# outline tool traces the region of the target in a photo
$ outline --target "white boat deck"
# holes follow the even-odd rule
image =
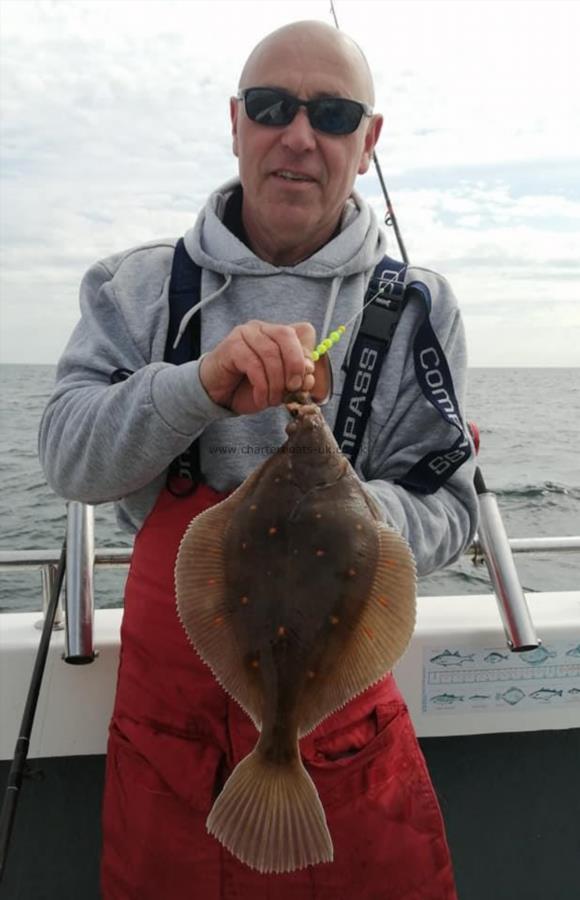
[[[408,705],[418,736],[425,737],[580,728],[580,591],[527,594],[530,612],[543,648],[526,654],[509,652],[493,594],[418,598],[418,617],[414,637],[394,673]],[[29,757],[75,756],[105,753],[108,722],[112,708],[118,659],[121,610],[98,610],[95,615],[95,645],[100,655],[91,665],[74,666],[63,663],[64,631],[53,633],[31,739]],[[0,759],[10,759],[13,754],[40,635],[35,626],[40,613],[7,613],[0,616]]]

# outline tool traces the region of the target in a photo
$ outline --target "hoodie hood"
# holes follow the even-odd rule
[[[259,258],[242,242],[232,234],[222,221],[227,202],[233,191],[240,187],[240,181],[236,177],[211,194],[204,208],[200,213],[194,226],[184,236],[185,246],[192,259],[201,267],[225,275],[259,275],[270,276],[284,273],[311,278],[342,278],[372,270],[386,252],[386,236],[379,226],[373,210],[357,192],[353,191],[345,206],[341,222],[340,233],[314,254],[296,265],[277,267]]]

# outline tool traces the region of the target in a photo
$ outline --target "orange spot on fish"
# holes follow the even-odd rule
[[[256,669],[259,668],[259,661],[256,659],[255,659],[251,661],[251,666]]]
[[[275,527],[273,526],[269,528],[268,533],[269,535],[273,535],[276,534],[278,529]]]
[[[337,616],[331,615],[330,617],[330,621],[332,625],[334,625],[338,624],[340,620],[339,619]]]
[[[364,630],[366,634],[369,638],[370,640],[374,640],[374,635],[373,631],[369,628],[368,627],[364,627]]]
[[[316,677],[316,672],[312,670],[310,670],[307,672],[307,676],[310,680]]]
[[[250,511],[256,511],[257,509],[257,505],[255,504],[253,504],[249,506]]]
[[[243,550],[247,549],[247,542],[242,542],[241,547]]]
[[[362,524],[358,523],[355,527],[357,531],[362,531],[363,529],[363,528]]]
[[[378,601],[382,606],[387,607],[389,604],[388,598],[384,597],[380,597],[379,596]]]
[[[223,624],[224,620],[224,617],[222,616],[218,616],[214,618],[214,624],[219,625]]]
[[[209,578],[207,581],[208,586],[214,585],[217,583],[217,579],[213,578]]]
[[[315,514],[315,518],[317,519],[321,519],[322,518],[322,514],[319,512]]]
[[[316,552],[316,556],[318,557],[322,557],[324,556],[326,551],[322,549],[318,549]]]
[[[350,568],[347,573],[348,575],[348,576],[352,577],[356,576],[357,572],[356,569],[352,568]]]
[[[277,630],[277,634],[281,637],[286,635],[287,629],[283,626],[279,626]]]
[[[245,595],[240,598],[240,603],[243,605],[247,605],[249,601],[249,600],[248,596],[245,596]]]

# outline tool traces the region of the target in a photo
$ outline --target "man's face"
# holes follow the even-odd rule
[[[335,136],[316,131],[310,125],[305,107],[301,107],[291,123],[284,127],[269,127],[252,122],[246,115],[243,102],[231,99],[231,113],[234,153],[239,159],[240,178],[244,189],[244,217],[283,246],[316,243],[319,236],[326,240],[337,224],[357,175],[367,171],[382,122],[381,117],[363,118],[355,133]],[[354,54],[341,54],[334,45],[322,41],[293,37],[280,41],[259,54],[241,87],[267,86],[280,88],[302,99],[312,99],[323,94],[368,102],[364,70]],[[307,181],[292,181],[284,178],[281,172],[292,173],[308,177]]]

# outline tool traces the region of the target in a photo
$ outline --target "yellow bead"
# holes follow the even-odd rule
[[[341,335],[344,334],[344,333],[346,329],[344,325],[340,325],[338,329]]]
[[[325,353],[327,348],[325,347],[324,343],[320,343],[316,348],[316,350],[321,356]]]
[[[327,338],[323,342],[323,344],[326,350],[330,349],[332,346],[332,341]]]
[[[311,360],[315,362],[319,360],[320,356],[320,354],[315,350],[311,352]]]
[[[341,336],[338,331],[334,331],[330,334],[330,338],[333,343],[333,344],[338,342],[339,341]]]

